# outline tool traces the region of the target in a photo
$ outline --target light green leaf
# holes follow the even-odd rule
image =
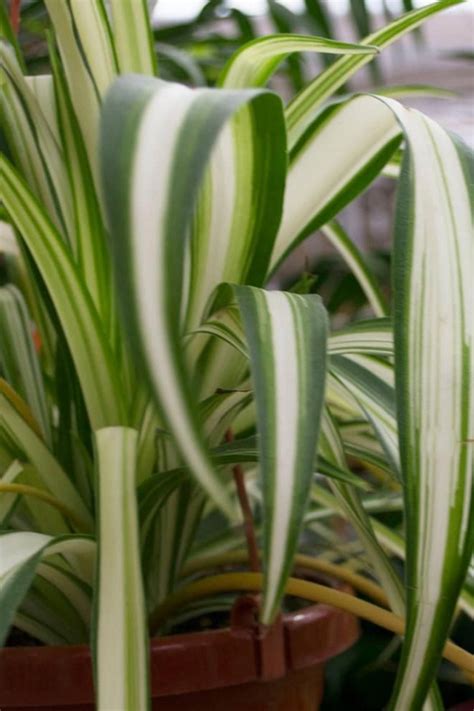
[[[8,520],[18,501],[18,494],[1,492],[0,495],[0,529],[7,529]],[[23,471],[23,465],[18,460],[14,460],[0,477],[0,484],[9,484],[14,483],[17,478]]]
[[[320,37],[281,33],[277,35],[272,35],[258,38],[246,44],[233,54],[219,77],[218,86],[237,89],[265,85],[282,61],[291,54],[297,52],[320,52],[330,54],[374,54],[377,50],[371,47],[337,41]]]
[[[113,33],[118,65],[120,73],[133,73],[154,76],[156,72],[156,58],[153,43],[147,0],[110,0],[109,4],[112,12]]]
[[[25,301],[20,291],[14,285],[8,285],[0,288],[0,362],[4,375],[14,390],[27,402],[47,444],[51,447],[51,429],[48,408],[43,381],[37,354],[33,342],[33,325],[30,319]]]
[[[52,123],[44,113],[36,95],[22,74],[11,47],[0,41],[1,76],[3,80],[0,101],[2,124],[11,153],[17,166],[23,173],[32,191],[45,207],[63,239],[73,245],[74,235],[72,228],[72,205],[63,153],[57,137],[51,127]],[[41,78],[48,83],[49,78]]]
[[[74,235],[74,258],[85,284],[100,315],[105,324],[110,325],[112,296],[111,291],[111,276],[106,249],[105,229],[97,195],[95,190],[91,166],[88,161],[85,145],[72,103],[72,93],[66,81],[54,48],[50,46],[49,54],[53,72],[55,97],[52,108],[55,108],[71,193],[73,209],[73,216],[71,228]]]
[[[0,160],[3,182],[2,187],[4,204],[27,246],[45,282],[67,339],[82,387],[90,419],[94,428],[123,422],[125,417],[121,390],[112,354],[104,335],[104,330],[94,306],[68,251],[47,215],[17,173],[2,155]]]
[[[85,2],[81,0],[68,0],[62,3],[55,0],[44,0],[52,23],[62,60],[68,85],[72,89],[71,96],[74,108],[83,136],[92,172],[96,178],[98,170],[98,137],[100,108],[102,98],[117,73],[116,59],[106,10],[103,1]]]
[[[0,394],[0,441],[5,440],[12,443],[35,468],[46,490],[50,492],[60,501],[77,515],[92,531],[93,525],[93,520],[90,512],[85,505],[73,484],[39,436],[33,431],[4,395]]]

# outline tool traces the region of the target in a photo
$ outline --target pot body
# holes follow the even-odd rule
[[[227,711],[317,711],[322,697],[324,662],[353,645],[359,634],[358,622],[351,614],[323,605],[315,605],[285,616],[271,628],[262,632],[255,623],[251,607],[256,603],[250,598],[241,598],[234,608],[231,627],[227,629],[165,637],[152,640],[150,649],[151,687],[154,709],[161,711],[208,711],[215,708]],[[0,710],[5,711],[91,711],[95,708],[90,651],[87,646],[10,648],[0,649]]]

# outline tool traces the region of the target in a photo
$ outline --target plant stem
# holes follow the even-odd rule
[[[64,517],[70,520],[79,531],[84,532],[90,532],[90,527],[70,509],[57,499],[51,495],[35,487],[26,484],[0,483],[0,493],[8,493],[20,495],[30,496],[42,501],[57,509]]]
[[[345,566],[332,563],[319,558],[315,558],[307,555],[297,554],[294,559],[294,567],[323,573],[348,583],[354,588],[366,595],[382,606],[389,607],[388,599],[383,589],[378,585],[364,576],[357,574]],[[187,562],[182,571],[183,576],[190,575],[201,570],[210,569],[228,565],[244,563],[248,560],[248,553],[244,550],[238,550],[207,556],[198,557]]]
[[[245,484],[245,477],[242,467],[237,463],[233,468],[233,476],[243,517],[244,525],[244,530],[247,544],[249,567],[254,572],[258,572],[261,570],[259,552],[256,537],[252,511],[246,489]],[[225,438],[228,443],[233,441],[233,434],[230,428],[226,433]]]
[[[10,22],[14,33],[18,36],[20,25],[20,10],[21,0],[10,0]]]
[[[41,430],[28,405],[9,384],[9,383],[0,377],[0,394],[5,396],[5,397],[17,412],[40,439],[44,439]]]
[[[337,607],[399,635],[403,635],[405,630],[405,619],[383,608],[327,586],[289,577],[285,590],[285,594],[302,598],[313,602],[325,604]],[[200,580],[173,593],[150,614],[149,623],[152,633],[181,606],[208,596],[231,591],[261,591],[263,586],[263,575],[259,573],[228,573]],[[471,675],[474,668],[474,656],[448,640],[442,653],[445,658]]]

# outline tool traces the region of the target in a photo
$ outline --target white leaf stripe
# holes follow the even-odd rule
[[[219,135],[214,146],[199,198],[198,207],[191,238],[191,272],[186,322],[186,328],[192,328],[200,324],[206,306],[216,287],[222,282],[240,283],[244,281],[257,286],[263,284],[280,219],[287,160],[282,106],[278,98],[269,94],[262,94],[261,99],[241,108]]]
[[[111,91],[104,106],[102,155],[106,199],[111,227],[111,243],[120,275],[123,308],[135,343],[141,343],[141,356],[165,420],[184,458],[201,484],[220,507],[232,516],[232,507],[229,497],[212,466],[193,408],[188,376],[180,342],[181,332],[183,265],[191,219],[200,184],[217,136],[236,111],[251,102],[257,106],[260,101],[279,106],[268,94],[260,92],[232,92],[205,90],[192,91],[182,86],[153,80],[120,78]],[[128,121],[121,120],[125,109]]]
[[[116,60],[106,11],[102,0],[87,3],[80,0],[65,0],[61,3],[54,0],[44,0],[53,26],[69,87],[74,87],[71,97],[76,115],[81,128],[92,172],[97,178],[97,151],[99,120],[101,98],[114,78],[117,71]]]
[[[393,356],[393,333],[391,320],[387,318],[381,318],[356,322],[345,328],[334,332],[330,336],[328,346],[329,353],[332,355],[344,355],[350,353],[362,353],[368,355]]]
[[[281,62],[289,55],[295,52],[305,52],[310,51],[334,54],[374,54],[376,50],[368,46],[364,46],[316,37],[295,35],[282,33],[281,34],[259,38],[251,41],[235,52],[223,70],[219,78],[218,85],[228,88],[247,88],[251,86],[264,86]]]
[[[406,484],[407,538],[412,542],[407,551],[408,616],[406,641],[392,707],[402,709],[421,704],[439,658],[471,554],[474,523],[472,485],[473,475],[474,381],[474,249],[472,211],[472,191],[464,171],[466,162],[472,166],[472,155],[467,148],[456,145],[445,131],[418,112],[408,111],[392,100],[385,99],[403,127],[407,140],[402,176],[404,180],[398,207],[395,250],[395,338],[397,401],[402,466]]]
[[[97,583],[95,591],[95,624],[93,645],[98,709],[145,709],[149,707],[148,672],[148,638],[145,622],[145,607],[140,560],[139,534],[135,485],[137,432],[129,428],[113,427],[99,430],[94,434],[98,460],[98,496],[99,528],[98,532]]]
[[[340,58],[300,91],[287,107],[285,112],[287,120],[290,148],[294,146],[307,127],[312,121],[322,103],[331,96],[360,68],[372,60],[373,55],[360,55]],[[401,16],[386,26],[363,39],[361,44],[374,46],[380,48],[387,47],[406,33],[415,29],[424,21],[432,15],[448,7],[458,4],[464,0],[441,0],[425,7],[418,9]]]
[[[370,96],[358,96],[348,101],[336,103],[327,108],[310,127],[292,153],[287,176],[282,219],[273,251],[270,274],[274,271],[291,249],[312,231],[328,222],[339,210],[359,193],[380,171],[400,142],[400,129],[382,105],[378,107]],[[333,229],[329,237],[337,238]],[[379,301],[378,315],[382,310]]]
[[[251,367],[255,391],[264,498],[264,542],[265,586],[262,621],[269,624],[277,612],[296,549],[302,516],[305,507],[312,474],[324,388],[327,326],[325,312],[318,297],[258,290],[251,287],[236,287],[236,292],[243,319],[251,356]]]

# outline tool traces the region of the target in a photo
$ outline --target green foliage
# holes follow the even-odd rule
[[[156,77],[155,52],[145,2],[46,1],[52,32],[47,55],[52,74],[27,78],[11,31],[2,45],[2,136],[8,150],[1,157],[3,216],[15,231],[18,248],[7,263],[15,284],[0,286],[0,571],[3,638],[10,623],[47,643],[92,641],[99,708],[144,708],[148,694],[146,617],[182,583],[184,564],[202,553],[241,547],[240,512],[230,468],[243,465],[265,572],[261,619],[269,625],[278,613],[296,550],[303,548],[329,556],[379,581],[394,612],[406,616],[407,626],[390,707],[440,709],[435,672],[457,608],[473,614],[472,585],[465,581],[473,539],[474,318],[472,224],[472,156],[465,146],[430,120],[394,101],[401,88],[380,95],[334,96],[353,74],[386,46],[457,0],[448,0],[408,13],[355,45],[294,34],[293,17],[272,1],[270,10],[283,34],[254,39],[252,26],[240,12],[231,16],[246,44],[231,56],[208,89],[206,74],[175,46],[176,37],[188,37],[189,26],[154,32],[180,71],[203,85],[197,89]],[[361,254],[337,220],[339,213],[385,170],[399,181],[393,277],[394,304],[382,289],[373,258]],[[304,277],[288,292],[267,289],[280,278],[280,264],[317,228],[335,245],[352,281],[327,294],[323,279]],[[354,283],[373,316],[331,331],[325,303],[335,315]],[[287,58],[297,93],[287,105],[265,88],[282,60]],[[307,83],[295,58],[304,50],[342,55]],[[328,32],[330,24],[316,4],[307,6],[313,20]],[[332,523],[336,514],[352,524],[353,540]],[[195,606],[195,613],[222,608],[222,599]],[[201,12],[199,23],[206,23],[218,3],[212,2]],[[368,18],[358,10],[359,27],[366,29]],[[398,561],[406,559],[404,583]]]

